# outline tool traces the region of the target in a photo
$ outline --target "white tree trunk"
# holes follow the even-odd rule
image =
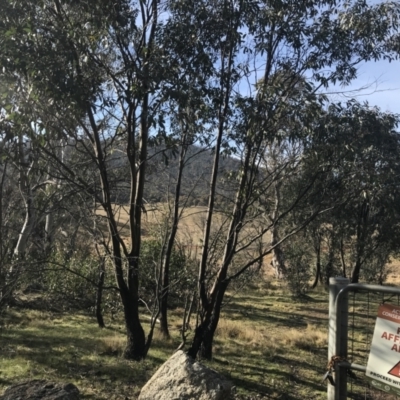
[[[34,227],[36,222],[36,213],[34,207],[34,197],[30,188],[28,188],[28,192],[27,197],[25,200],[25,220],[22,228],[20,232],[17,244],[14,250],[14,256],[17,257],[23,256],[25,254],[29,238]]]

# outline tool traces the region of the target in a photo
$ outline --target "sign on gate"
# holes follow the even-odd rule
[[[379,307],[367,366],[366,376],[371,379],[371,384],[376,388],[389,393],[400,395],[400,306],[384,304]]]

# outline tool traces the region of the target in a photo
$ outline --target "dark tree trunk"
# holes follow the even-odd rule
[[[127,290],[121,290],[121,296],[123,304],[125,321],[127,333],[127,344],[124,353],[124,358],[139,361],[145,358],[146,354],[146,343],[145,334],[140,322],[138,307],[138,300]]]
[[[316,288],[316,287],[318,284],[318,282],[321,282],[321,265],[319,260],[318,258],[316,265],[316,271],[314,280],[312,286],[311,284],[312,289]]]
[[[168,285],[164,286],[163,284],[163,288],[161,296],[160,305],[160,331],[162,335],[165,339],[170,337],[168,323],[168,293],[169,295]],[[164,282],[165,284],[165,279]]]
[[[321,251],[320,246],[319,244],[316,248],[316,258],[317,256],[316,265],[316,272],[314,281],[311,287],[312,287],[313,290],[318,285],[318,281],[322,283],[321,270]]]
[[[202,344],[203,339],[203,335],[205,327],[206,324],[203,322],[196,328],[194,337],[192,341],[192,343],[188,351],[188,355],[194,359],[196,359],[198,353]]]
[[[212,355],[213,341],[216,329],[219,321],[221,308],[225,292],[228,286],[228,281],[218,282],[217,294],[214,301],[206,313],[206,317],[201,325],[199,325],[195,332],[195,335],[191,346],[188,352],[188,355],[195,359],[200,352],[200,357],[211,361]]]
[[[345,257],[344,246],[343,239],[341,239],[340,242],[340,252],[342,268],[342,273],[343,277],[348,277],[346,276],[347,272]]]
[[[325,282],[325,287],[328,288],[329,288],[329,280],[332,275],[333,270],[331,261],[328,261],[327,265],[326,265]]]
[[[358,283],[359,281],[361,267],[361,263],[359,259],[356,262],[356,263],[352,272],[351,281],[351,283]]]
[[[168,338],[170,337],[168,325],[168,307],[169,285],[169,273],[172,254],[179,221],[179,208],[181,191],[182,177],[183,179],[184,164],[187,148],[185,141],[187,132],[184,133],[179,159],[179,164],[177,182],[175,189],[173,212],[173,222],[172,227],[165,249],[165,254],[163,255],[162,268],[162,283],[160,305],[160,330],[164,338]]]
[[[211,329],[207,329],[204,334],[203,339],[203,341],[200,348],[199,355],[200,353],[200,358],[208,360],[212,360],[212,349],[214,333]]]
[[[102,302],[102,297],[104,282],[105,276],[105,272],[101,270],[99,277],[98,286],[97,284],[96,303],[96,316],[98,324],[100,328],[104,328],[105,326],[101,308]]]
[[[364,254],[368,223],[369,215],[369,204],[367,200],[364,200],[363,204],[360,207],[358,218],[357,235],[357,256],[355,265],[353,269],[351,279],[351,283],[358,283],[360,275],[361,267],[363,263],[362,258]]]
[[[216,329],[218,324],[219,318],[219,313],[218,311],[218,316],[213,316],[208,327],[204,330],[202,344],[201,344],[199,353],[201,358],[203,359],[210,360],[212,359],[213,351],[213,341]]]

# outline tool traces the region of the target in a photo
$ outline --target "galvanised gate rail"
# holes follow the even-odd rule
[[[377,300],[381,303],[389,300],[384,298],[385,295],[394,295],[398,305],[400,302],[400,288],[396,287],[364,284],[350,284],[347,278],[338,277],[330,279],[329,304],[329,327],[328,360],[329,366],[332,370],[328,377],[330,381],[328,384],[328,400],[344,400],[348,398],[348,381],[354,379],[349,376],[354,375],[351,371],[360,371],[364,376],[367,366],[348,361],[349,335],[349,293],[353,294],[353,305],[350,316],[353,323],[351,327],[353,335],[350,339],[353,345],[355,340],[354,336],[356,309],[356,293],[362,293],[366,296],[365,307],[368,308],[369,332],[373,332],[376,316],[376,309],[372,309],[370,305],[372,294],[380,294],[381,298]],[[377,391],[375,395],[370,395],[365,393],[364,395],[351,393],[351,399],[390,399],[386,394]],[[372,339],[372,333],[368,333],[371,339]],[[389,299],[393,303],[393,297]],[[370,342],[364,344],[370,346]],[[366,352],[369,353],[369,347]],[[367,327],[363,327],[364,331]],[[369,315],[370,310],[372,314]],[[390,397],[393,399],[397,397]]]

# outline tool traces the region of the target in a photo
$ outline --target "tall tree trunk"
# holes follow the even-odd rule
[[[140,360],[144,358],[146,354],[145,334],[140,322],[138,308],[139,310],[138,285],[138,257],[140,250],[140,219],[142,202],[137,204],[133,199],[136,191],[136,184],[131,188],[131,200],[130,215],[131,229],[132,251],[128,252],[122,239],[119,233],[117,223],[115,219],[111,198],[111,192],[109,184],[106,162],[103,151],[99,132],[90,106],[88,112],[90,123],[94,133],[94,147],[99,170],[102,189],[103,201],[102,205],[107,215],[109,232],[112,244],[112,253],[116,279],[118,286],[123,307],[127,334],[127,343],[124,355],[125,358],[136,360]],[[128,278],[126,283],[123,267],[123,254],[128,260]],[[136,174],[132,174],[132,182],[136,183]],[[135,163],[130,159],[131,165]]]
[[[202,310],[201,314],[203,318],[195,333],[193,341],[188,353],[191,357],[195,358],[200,350],[203,358],[211,359],[212,355],[212,348],[214,336],[219,320],[221,307],[225,292],[228,286],[230,281],[227,276],[228,268],[234,255],[243,220],[246,214],[247,208],[246,196],[250,196],[250,188],[247,186],[252,184],[253,175],[251,166],[255,159],[252,155],[253,146],[249,142],[246,148],[244,160],[241,173],[240,181],[236,195],[232,218],[227,234],[222,263],[205,303],[201,301],[200,306]],[[205,286],[203,290],[205,293]]]
[[[367,230],[369,214],[369,204],[368,199],[365,199],[360,207],[358,218],[357,232],[356,237],[357,242],[356,245],[356,262],[353,269],[351,277],[351,283],[358,283],[360,277],[361,267],[363,263],[362,260],[364,253],[366,242]]]
[[[222,303],[229,281],[226,280],[218,285],[218,292],[213,303],[210,306],[206,312],[206,315],[202,323],[196,328],[194,337],[191,346],[188,351],[188,355],[195,359],[198,353],[203,359],[211,360],[212,356],[213,341],[216,329],[218,325]]]
[[[280,240],[278,232],[278,226],[276,220],[279,214],[279,211],[281,200],[280,190],[281,182],[276,182],[274,185],[274,200],[275,202],[273,212],[271,218],[274,223],[271,230],[271,247],[273,247],[271,264],[275,272],[276,279],[281,279],[285,277],[286,273],[287,273],[285,264],[284,255],[281,246],[275,246]]]
[[[182,143],[179,160],[178,174],[177,181],[175,188],[174,202],[173,207],[172,225],[163,256],[162,269],[162,283],[160,301],[160,331],[165,338],[169,338],[168,317],[168,307],[169,285],[169,273],[172,254],[179,221],[179,204],[184,165],[184,161],[187,149],[187,144]],[[183,141],[187,140],[185,133]]]
[[[105,326],[101,308],[102,304],[102,297],[104,282],[105,276],[105,272],[103,266],[102,269],[99,275],[99,280],[97,285],[96,302],[96,316],[98,324],[100,328],[104,328]]]
[[[317,253],[316,270],[315,277],[311,287],[312,287],[312,289],[316,288],[316,287],[318,284],[318,282],[321,282],[321,267],[320,256],[320,252]]]
[[[36,214],[34,204],[34,195],[29,180],[29,176],[33,166],[32,161],[30,164],[25,148],[22,136],[20,133],[18,146],[19,152],[19,169],[20,167],[19,181],[20,191],[24,197],[25,213],[25,220],[20,232],[17,243],[14,249],[14,257],[18,258],[24,256],[30,235],[36,223]]]
[[[29,186],[28,190],[27,197],[24,201],[25,201],[25,220],[20,232],[16,246],[14,250],[14,255],[16,258],[21,257],[25,254],[28,243],[28,240],[36,222],[36,215],[34,207],[34,199],[32,191]]]
[[[123,304],[124,315],[127,337],[127,343],[124,352],[124,358],[139,361],[145,358],[146,354],[146,345],[145,334],[139,319],[138,300],[127,288],[120,291]]]
[[[347,270],[345,258],[344,245],[343,238],[341,238],[340,241],[340,253],[342,269],[342,273],[343,277],[347,277],[346,274],[347,274]]]

